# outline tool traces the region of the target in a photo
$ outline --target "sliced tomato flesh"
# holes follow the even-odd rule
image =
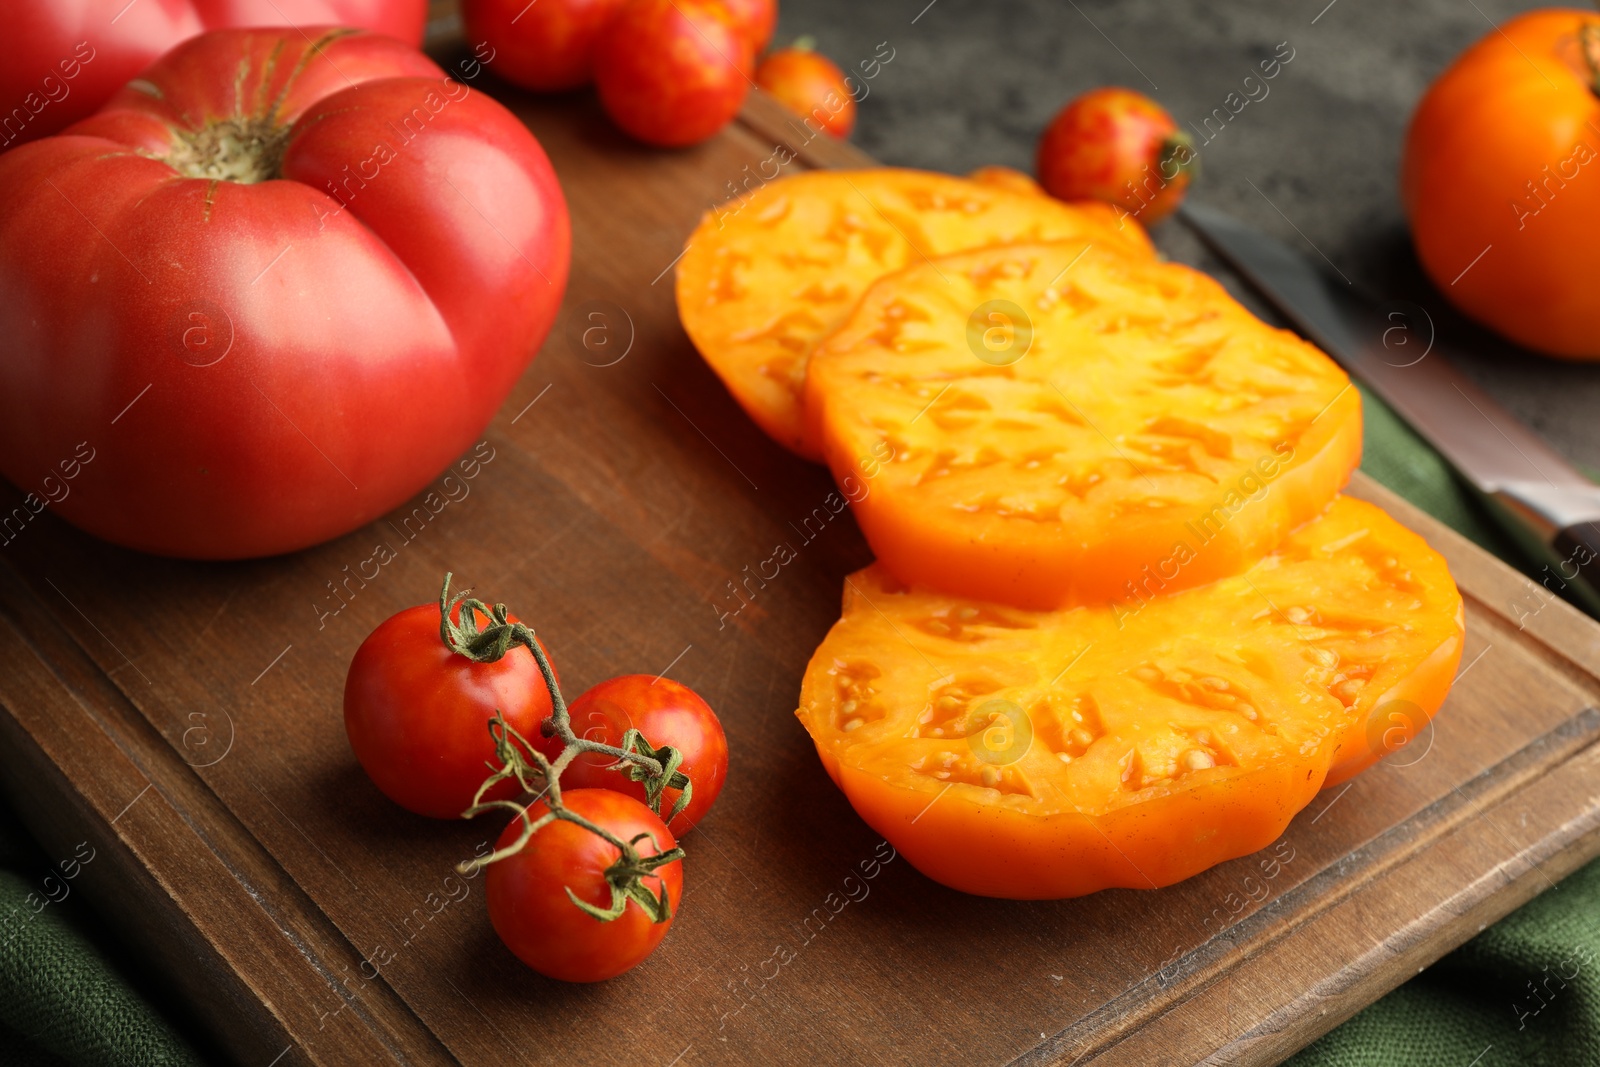
[[[1155,255],[1143,228],[1101,205],[1076,206],[995,184],[912,170],[877,168],[857,171],[816,171],[780,178],[709,211],[689,239],[677,269],[676,292],[681,321],[699,351],[745,410],[774,440],[814,461],[822,458],[818,442],[806,439],[802,405],[807,360],[812,348],[848,315],[865,289],[880,276],[936,255],[1015,241],[1082,238],[1147,260]]]
[[[852,493],[857,519],[881,563],[903,581],[1036,609],[1136,599],[1206,582],[1240,570],[1272,549],[1288,531],[1320,512],[1345,483],[1361,455],[1361,399],[1342,370],[1314,347],[1255,318],[1207,276],[1184,266],[1127,255],[1094,242],[1075,240],[986,249],[919,262],[873,283],[849,318],[811,356],[807,379],[807,412],[833,473]]]
[[[1325,783],[1355,773],[1422,728],[1442,703],[1461,657],[1461,598],[1440,555],[1375,505],[1341,496],[1248,570],[1199,588],[1118,605],[1037,612],[909,588],[877,564],[846,579],[843,616],[819,647],[806,670],[798,713],[828,770],[861,816],[926,874],[961,891],[1008,898],[1059,898],[1111,887],[1159,887],[1270,844]]]

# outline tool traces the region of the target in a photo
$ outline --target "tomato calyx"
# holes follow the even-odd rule
[[[687,808],[692,798],[692,784],[680,768],[685,759],[682,751],[671,746],[652,746],[638,729],[628,729],[614,751],[610,746],[596,745],[585,738],[577,738],[581,745],[579,751],[620,752],[625,755],[635,754],[657,762],[661,768],[660,773],[651,773],[646,762],[633,762],[621,759],[605,768],[623,773],[632,781],[642,783],[645,789],[647,806],[657,815],[661,815],[664,823],[669,823]],[[666,788],[680,788],[680,793],[669,813],[662,816],[661,803]],[[541,725],[541,733],[549,738],[557,735],[553,719],[546,719]],[[680,787],[678,781],[689,783]]]
[[[582,900],[569,887],[566,891],[572,903],[599,921],[611,921],[621,916],[630,900],[638,902],[653,922],[665,922],[672,917],[670,895],[664,882],[659,897],[643,884],[642,878],[653,873],[660,866],[681,859],[684,854],[681,847],[642,858],[631,847],[604,873],[613,896],[610,907],[603,909]],[[630,846],[649,839],[649,834],[639,834],[630,841]]]
[[[1200,157],[1193,140],[1186,132],[1174,131],[1163,140],[1158,158],[1158,174],[1169,181],[1186,172],[1192,180],[1198,176],[1200,169]]]
[[[659,775],[652,775],[640,764],[630,763],[624,768],[619,762],[614,769],[624,772],[631,781],[643,783],[646,791],[647,804],[654,813],[661,815],[662,795],[667,788],[678,788],[674,783],[678,778],[685,782],[669,814],[663,816],[663,822],[669,824],[690,804],[692,797],[692,782],[679,770],[685,758],[680,750],[671,746],[653,747],[637,729],[629,729],[624,735],[620,748],[625,752],[635,752],[658,761],[663,769]]]
[[[251,184],[278,178],[291,129],[262,116],[240,116],[209,123],[196,130],[174,130],[175,146],[163,161],[186,177]]]

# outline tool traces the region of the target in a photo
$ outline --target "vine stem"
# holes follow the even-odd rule
[[[495,808],[504,808],[524,818],[525,835],[515,844],[483,858],[459,865],[465,875],[517,852],[529,837],[557,818],[572,822],[603,838],[625,853],[629,846],[622,839],[561,803],[560,775],[578,750],[568,747],[556,761],[550,761],[497,714],[491,721],[491,735],[495,738],[502,768],[480,785],[472,805],[462,815],[469,818]],[[530,770],[546,783],[528,805],[510,800],[483,801],[482,797],[501,781],[515,777],[526,792],[535,792],[535,784],[529,781]],[[544,800],[549,811],[536,820],[527,820],[527,813],[539,800]]]
[[[637,901],[657,923],[671,917],[671,905],[664,883],[659,898],[643,885],[642,878],[685,855],[679,847],[645,857],[635,847],[648,833],[627,841],[563,804],[559,777],[581,753],[595,753],[613,757],[613,768],[644,784],[650,808],[659,816],[664,789],[679,789],[679,796],[664,822],[669,822],[691,801],[692,783],[680,769],[683,754],[669,746],[653,747],[637,730],[629,729],[618,746],[577,736],[571,726],[570,713],[550,663],[533,630],[520,622],[511,622],[505,604],[490,606],[466,593],[449,596],[452,574],[447,572],[440,592],[440,638],[451,651],[477,663],[496,662],[519,644],[533,655],[551,700],[551,715],[541,723],[541,733],[564,743],[560,755],[553,761],[508,723],[498,709],[488,725],[500,766],[480,785],[463,819],[498,809],[510,810],[523,824],[517,839],[485,856],[457,864],[457,871],[466,876],[519,853],[539,831],[557,820],[568,821],[601,838],[618,850],[618,859],[605,871],[612,893],[611,906],[602,909],[566,890],[573,904],[604,922],[622,915],[629,900]],[[526,805],[510,799],[483,800],[485,795],[507,780],[515,780],[523,794],[536,794]],[[535,819],[529,813],[542,799],[547,810]],[[480,614],[491,620],[487,628],[479,629]],[[459,605],[459,621],[451,620]]]
[[[593,753],[612,756],[616,761],[636,764],[652,777],[661,776],[665,770],[660,759],[628,746],[609,745],[576,735],[571,726],[569,711],[550,663],[533,630],[521,622],[510,622],[505,604],[490,606],[466,593],[449,596],[449,589],[453,574],[447,572],[440,594],[441,620],[441,639],[453,651],[477,663],[496,662],[516,645],[524,646],[533,655],[551,699],[552,715],[545,721],[549,736],[559,738],[568,748],[580,753]],[[688,789],[688,779],[678,771],[664,787]],[[478,629],[478,615],[489,618],[492,625],[482,630]],[[459,604],[460,623],[453,622],[451,616]],[[571,760],[564,751],[563,770]]]

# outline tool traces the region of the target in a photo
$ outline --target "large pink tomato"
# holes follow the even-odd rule
[[[350,25],[384,33],[415,45],[421,43],[428,5],[427,0],[16,0],[6,5],[5,54],[0,63],[0,150],[56,132],[95,111],[115,92],[173,45],[207,30],[234,27]]]
[[[75,479],[53,506],[64,518],[101,537],[141,550],[193,558],[243,558],[294,550],[353,530],[415,494],[479,436],[545,337],[565,288],[571,229],[562,193],[543,150],[524,126],[496,101],[446,77],[427,57],[390,37],[326,28],[215,31],[178,45],[89,120],[0,156],[0,472],[35,495],[70,462]]]

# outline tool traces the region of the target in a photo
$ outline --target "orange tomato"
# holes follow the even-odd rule
[[[811,355],[806,383],[807,417],[875,555],[899,579],[962,596],[1040,608],[1143,598],[1236,573],[1276,547],[1289,530],[1319,513],[1354,470],[1361,448],[1360,397],[1342,370],[1309,344],[1258,321],[1210,278],[1184,266],[1131,256],[1080,240],[1005,246],[922,261],[872,284],[849,317]]]
[[[1401,168],[1401,192],[1419,259],[1442,293],[1463,312],[1511,340],[1550,355],[1578,359],[1600,359],[1600,303],[1593,284],[1600,271],[1600,116],[1595,59],[1600,59],[1600,19],[1593,10],[1546,9],[1514,17],[1473,45],[1427,90],[1408,129]]]
[[[1106,210],[1086,211],[1045,198],[929,172],[878,167],[854,171],[813,171],[767,181],[746,179],[745,192],[707,213],[689,239],[676,271],[676,298],[683,326],[696,347],[743,408],[774,440],[807,458],[821,461],[820,442],[807,439],[801,402],[810,350],[847,317],[864,290],[881,275],[933,256],[1010,241],[1082,238],[1144,258],[1154,258],[1154,248],[1140,226],[1119,222]],[[786,162],[781,153],[772,160],[774,166]]]
[[[1161,220],[1179,205],[1188,187],[1197,158],[1192,142],[1162,107],[1142,94],[1115,86],[1090,90],[1069,102],[1052,121],[1041,138],[1036,159],[1040,184],[1053,196],[1070,201],[1094,199],[1117,205],[1147,226]]]
[[[1351,774],[1397,744],[1394,721],[1419,730],[1445,698],[1462,649],[1461,599],[1441,557],[1376,506],[1340,497],[1326,511],[1249,569],[1206,586],[1125,606],[1032,612],[908,588],[877,565],[847,578],[843,613],[807,666],[798,712],[826,767],[862,818],[930,878],[967,893],[1022,899],[1073,897],[1109,887],[1161,887],[1270,844],[1325,783]]]
[[[854,126],[856,117],[856,103],[842,71],[828,58],[808,48],[797,46],[773,51],[762,61],[755,74],[756,83],[791,111],[816,123],[824,132],[841,139],[848,137]]]

